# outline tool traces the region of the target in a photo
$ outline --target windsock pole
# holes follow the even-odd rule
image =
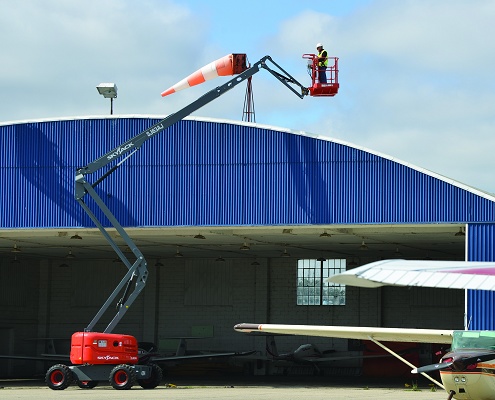
[[[246,58],[247,60],[246,54],[230,54],[208,64],[177,83],[168,89],[161,93],[162,98],[176,92],[202,83],[208,80],[221,76],[225,76],[239,74],[247,69]]]

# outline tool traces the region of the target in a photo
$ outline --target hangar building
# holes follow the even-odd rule
[[[204,336],[202,340],[189,342],[190,348],[240,351],[265,348],[262,340],[233,332],[234,323],[246,322],[462,329],[467,321],[472,329],[494,329],[492,293],[420,288],[395,288],[369,289],[326,286],[319,277],[385,258],[494,261],[495,197],[445,177],[364,148],[338,140],[280,128],[222,120],[187,118],[151,139],[116,172],[97,187],[98,192],[148,260],[148,284],[115,331],[134,335],[140,340],[158,343],[162,349],[170,345],[173,337]],[[112,116],[14,122],[0,125],[0,210],[0,354],[37,354],[50,351],[61,352],[72,333],[85,328],[127,270],[74,198],[74,172],[162,119],[155,116]],[[20,376],[37,367],[27,362],[11,361],[0,365],[0,377]],[[319,347],[348,350],[347,340],[314,338]],[[283,337],[278,347],[292,348],[305,340],[296,337]],[[128,251],[112,229],[123,252]]]

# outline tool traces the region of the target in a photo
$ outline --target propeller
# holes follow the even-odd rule
[[[480,354],[475,356],[455,359],[449,357],[447,361],[441,363],[433,364],[413,369],[411,372],[416,374],[435,371],[440,371],[448,368],[454,365],[454,370],[459,371],[463,371],[470,365],[489,360],[495,359],[495,353],[490,353]]]
[[[416,368],[411,371],[411,373],[415,374],[419,374],[428,372],[437,371],[443,370],[450,367],[455,362],[453,361],[449,361],[449,362],[427,365],[422,367]]]

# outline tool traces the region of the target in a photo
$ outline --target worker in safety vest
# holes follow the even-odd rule
[[[316,48],[318,52],[318,77],[319,83],[326,84],[327,82],[326,70],[328,66],[328,55],[326,50],[324,50],[323,45],[319,42],[316,46]]]

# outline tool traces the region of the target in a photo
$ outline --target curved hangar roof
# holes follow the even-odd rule
[[[284,227],[289,234],[301,227],[313,227],[315,235],[323,229],[356,229],[351,233],[360,241],[365,235],[357,228],[377,224],[384,226],[420,226],[445,224],[453,233],[465,223],[495,220],[495,197],[428,171],[349,143],[302,132],[260,125],[210,119],[187,118],[148,141],[119,170],[100,185],[98,190],[121,223],[129,227],[159,227],[190,228],[196,232],[205,228]],[[0,170],[2,185],[0,204],[0,229],[44,228],[53,230],[90,228],[95,227],[74,199],[74,174],[76,167],[84,166],[159,121],[162,117],[146,116],[110,116],[8,123],[0,125]],[[279,243],[290,243],[285,238]]]

